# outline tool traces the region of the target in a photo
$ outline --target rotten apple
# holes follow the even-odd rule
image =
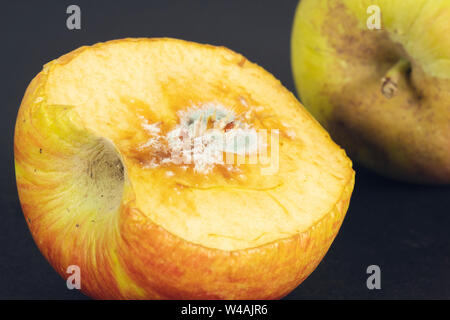
[[[297,8],[292,35],[292,62],[294,76],[300,99],[305,106],[330,133],[332,137],[348,152],[351,158],[380,173],[398,179],[421,183],[450,184],[450,1],[446,0],[302,0]],[[379,29],[371,25],[379,18]]]
[[[94,298],[127,299],[274,299],[286,295],[311,273],[324,256],[337,233],[344,218],[353,188],[354,178],[351,161],[289,91],[267,71],[229,49],[172,39],[123,39],[80,48],[45,65],[28,87],[17,117],[14,148],[17,184],[24,215],[38,247],[54,268],[65,278],[68,265],[79,265],[83,292]],[[236,139],[243,133],[247,133],[244,140]],[[250,162],[251,155],[256,155],[256,161]]]

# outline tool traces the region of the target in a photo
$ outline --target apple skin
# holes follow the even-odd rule
[[[69,106],[48,106],[45,101],[46,79],[48,70],[47,65],[33,80],[27,89],[18,114],[15,131],[14,146],[17,187],[24,215],[34,239],[41,252],[60,275],[65,279],[69,276],[66,272],[68,265],[79,265],[81,272],[81,289],[86,295],[98,299],[277,299],[286,295],[303,281],[315,268],[324,256],[340,228],[349,204],[354,182],[354,173],[352,169],[341,196],[331,210],[318,221],[301,233],[253,248],[229,251],[205,247],[185,240],[169,232],[149,219],[136,205],[133,181],[128,180],[126,162],[113,144],[87,129],[73,108]],[[109,168],[118,168],[116,172],[105,178],[108,183],[100,186],[92,182],[92,172],[79,165],[99,152]],[[114,199],[107,197],[112,191],[110,185],[117,185],[124,189],[117,209],[108,213],[106,209]],[[60,58],[63,62],[87,48],[82,48]],[[68,204],[75,204],[76,212],[68,210]],[[99,196],[100,190],[107,198],[102,202]],[[97,174],[103,174],[100,167]]]
[[[292,34],[292,67],[298,93],[303,104],[330,133],[334,140],[344,148],[352,159],[386,176],[405,181],[429,184],[450,184],[450,36],[450,2],[445,0],[428,1],[424,0],[379,0],[302,0],[297,9]],[[366,23],[371,14],[366,13],[370,5],[378,5],[381,10],[381,30],[369,30]],[[393,73],[398,77],[396,94],[389,99],[382,92],[382,79]],[[408,61],[408,67],[403,69],[394,66],[401,60]]]

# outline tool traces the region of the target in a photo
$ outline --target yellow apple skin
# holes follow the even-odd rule
[[[255,247],[238,250],[225,250],[210,248],[190,242],[171,233],[153,221],[137,206],[135,190],[136,181],[131,181],[128,172],[134,169],[133,165],[112,142],[87,128],[73,106],[48,105],[46,101],[47,79],[49,70],[52,63],[63,64],[91,47],[83,47],[47,65],[33,80],[27,89],[18,114],[15,131],[14,147],[17,185],[24,215],[36,243],[44,256],[63,278],[67,278],[67,266],[78,265],[81,271],[81,289],[86,295],[98,299],[277,299],[287,294],[302,282],[315,268],[328,250],[340,227],[349,204],[354,182],[354,173],[351,169],[351,162],[347,159],[346,183],[338,200],[328,213],[304,231],[294,235]],[[172,39],[159,39],[162,44],[180,43],[187,46],[201,46]],[[115,188],[121,188],[122,194],[116,207],[112,205],[117,199],[112,196],[116,192]],[[92,159],[100,155],[101,162],[90,161],[88,168],[81,165],[88,159]],[[96,45],[103,46],[120,41],[133,43],[150,39],[125,40]],[[216,48],[220,51],[228,49]]]
[[[380,173],[393,178],[419,183],[450,184],[450,36],[450,2],[446,0],[302,0],[298,5],[292,32],[292,66],[297,89],[300,99],[305,106],[330,133],[337,142],[346,149],[351,158]],[[389,99],[381,91],[383,78],[395,73],[398,78],[396,94]],[[367,21],[374,12],[367,13],[367,9],[374,4],[381,9],[381,30],[368,30]],[[394,66],[401,60],[408,62],[408,67],[403,69]]]

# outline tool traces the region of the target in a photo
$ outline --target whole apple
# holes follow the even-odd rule
[[[42,253],[61,276],[68,278],[67,270],[80,270],[81,291],[92,297],[111,299],[275,299],[286,295],[307,277],[323,258],[339,229],[348,207],[354,183],[354,174],[351,161],[289,91],[268,72],[229,49],[166,38],[160,39],[123,39],[80,48],[47,64],[28,86],[16,120],[14,147],[17,186],[22,208],[31,232]],[[219,137],[233,137],[248,132],[248,144],[222,144]],[[238,156],[257,159],[255,163],[237,161]]]
[[[333,138],[346,149],[351,158],[384,175],[402,180],[421,183],[440,184],[450,184],[450,0],[302,0],[297,9],[292,34],[292,60],[293,72],[300,99],[305,106],[330,133]]]

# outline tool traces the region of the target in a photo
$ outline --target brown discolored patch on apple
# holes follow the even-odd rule
[[[321,32],[339,56],[353,63],[357,62],[362,63],[377,61],[381,62],[387,60],[393,63],[398,60],[398,45],[391,41],[387,32],[382,29],[376,30],[360,29],[357,19],[349,13],[344,3],[340,0],[329,0],[327,5],[328,9],[325,20],[327,22],[322,25]]]

